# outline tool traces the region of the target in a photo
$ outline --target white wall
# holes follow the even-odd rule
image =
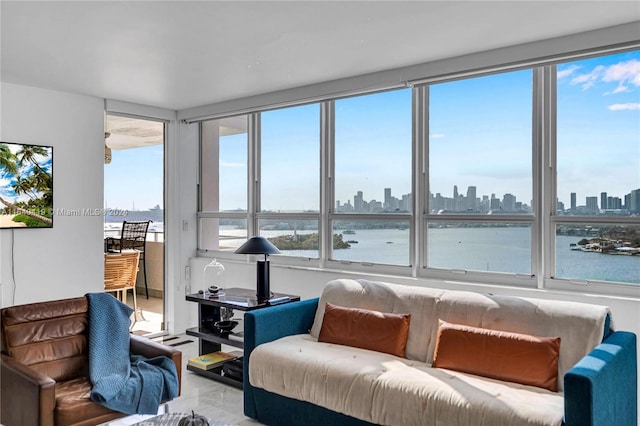
[[[171,232],[168,244],[167,292],[171,292],[174,301],[169,308],[167,314],[170,320],[169,329],[177,333],[181,333],[197,321],[197,312],[193,303],[186,302],[185,296],[190,290],[190,285],[193,280],[188,277],[185,269],[190,266],[190,258],[196,255],[197,237],[197,223],[196,219],[197,205],[198,157],[199,124],[187,124],[182,122],[177,125],[176,144],[171,146],[169,161],[168,210],[167,227]]]
[[[328,281],[338,278],[362,278],[399,284],[468,291],[525,297],[571,301],[609,306],[612,310],[614,325],[617,330],[628,330],[640,335],[640,301],[632,298],[611,297],[575,292],[567,292],[503,286],[493,286],[460,282],[431,280],[393,276],[335,271],[306,270],[301,268],[277,266],[271,265],[270,272],[271,278],[270,283],[271,291],[299,295],[303,300],[319,296]],[[218,260],[225,268],[225,281],[227,287],[255,288],[256,277],[255,262],[239,262],[227,260]],[[196,292],[202,285],[203,268],[212,259],[200,258],[195,258],[190,261],[192,265],[191,282],[192,287]],[[192,318],[192,325],[196,324],[197,318]]]
[[[103,201],[104,133],[103,103],[101,99],[11,84],[2,82],[0,90],[1,104],[0,141],[53,145],[54,209],[101,209]],[[0,305],[4,306],[80,296],[88,292],[103,291],[103,216],[65,216],[55,215],[53,229],[0,230],[0,268],[1,296]]]

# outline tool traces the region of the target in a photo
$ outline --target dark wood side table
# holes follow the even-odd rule
[[[257,301],[255,289],[229,288],[224,290],[224,294],[217,296],[207,296],[197,293],[187,295],[185,300],[198,303],[198,326],[186,330],[186,334],[199,338],[199,355],[220,351],[223,344],[242,349],[244,345],[243,339],[244,331],[236,331],[228,333],[221,332],[213,325],[221,319],[221,308],[242,311],[249,311],[257,309],[262,309],[284,303],[288,303],[300,300],[300,296],[278,293],[274,293],[271,299],[267,301]],[[204,370],[187,364],[187,370],[226,384],[242,389],[242,382],[232,377],[223,375],[222,365],[209,370]]]

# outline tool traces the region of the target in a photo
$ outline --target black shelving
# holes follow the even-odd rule
[[[199,338],[199,355],[220,351],[222,344],[242,349],[244,348],[243,331],[238,331],[231,333],[223,333],[216,329],[214,324],[221,319],[221,308],[243,311],[248,311],[265,308],[272,306],[268,301],[257,301],[254,290],[235,288],[225,289],[224,295],[213,297],[205,296],[201,294],[190,294],[186,296],[186,300],[198,303],[198,326],[187,329],[185,334]],[[222,365],[208,370],[204,370],[187,364],[187,370],[211,379],[242,389],[242,381],[224,375]],[[282,298],[286,299],[286,303],[300,300],[299,296],[280,294],[274,294],[272,299],[277,299],[278,303],[283,303]],[[241,329],[243,324],[241,321],[235,329]]]
[[[203,327],[194,327],[186,330],[186,334],[196,337],[202,340],[219,344],[223,344],[243,349],[243,341],[239,340],[235,340],[229,339],[228,335],[222,334],[217,334],[213,332],[207,328]]]

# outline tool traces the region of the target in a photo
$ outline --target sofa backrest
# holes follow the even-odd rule
[[[528,334],[543,337],[561,337],[561,342],[558,371],[560,380],[570,368],[602,341],[606,319],[610,312],[609,307],[571,302],[485,294],[463,291],[444,290],[363,280],[339,279],[328,283],[320,298],[311,334],[317,338],[321,327],[325,303],[386,312],[412,314],[406,350],[406,358],[432,363],[438,328],[438,320],[490,329]]]
[[[7,354],[19,362],[57,381],[84,376],[88,365],[86,336],[88,303],[85,297],[76,298],[21,305],[4,308],[0,311],[2,334],[2,352]]]

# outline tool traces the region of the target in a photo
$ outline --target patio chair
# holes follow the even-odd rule
[[[126,305],[127,290],[133,290],[133,301],[135,316],[135,320],[142,319],[141,315],[138,310],[135,286],[139,260],[140,252],[136,250],[129,249],[118,253],[105,253],[104,258],[104,288],[105,292],[114,292],[117,298]]]
[[[122,250],[131,249],[137,250],[141,253],[139,258],[142,263],[146,298],[149,298],[146,269],[145,257],[147,233],[151,220],[137,222],[123,221],[121,233],[119,238],[108,237],[106,240],[106,248],[108,252],[121,252]],[[135,286],[133,290],[135,294]]]

